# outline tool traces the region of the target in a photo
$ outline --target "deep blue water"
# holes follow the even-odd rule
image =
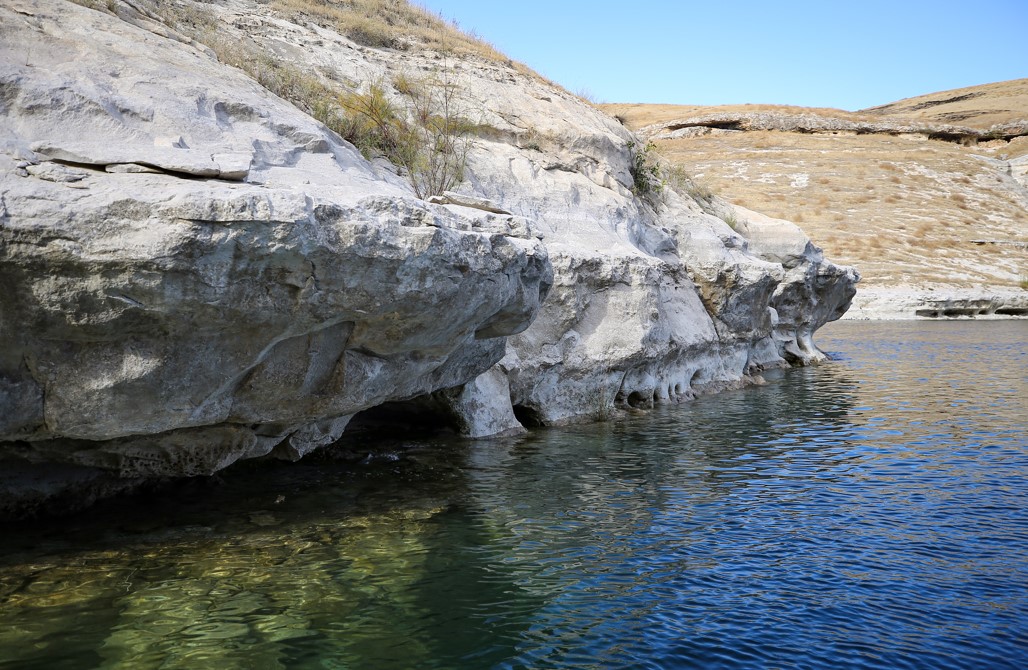
[[[242,466],[219,478],[110,504],[59,522],[4,529],[0,556],[0,668],[26,668],[1010,668],[1028,665],[1028,322],[841,323],[824,329],[817,342],[837,360],[820,367],[787,371],[762,386],[633,415],[617,424],[538,430],[523,438],[475,443],[445,438],[354,445],[366,458],[357,465],[324,458],[288,466]]]

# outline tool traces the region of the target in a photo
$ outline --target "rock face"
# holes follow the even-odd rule
[[[23,2],[4,9],[2,75],[4,114],[0,220],[0,433],[4,455],[36,462],[60,462],[111,470],[123,477],[207,474],[241,459],[275,452],[294,458],[338,438],[351,415],[375,405],[464,384],[503,357],[506,336],[528,327],[552,281],[547,254],[539,240],[417,201],[399,178],[377,174],[354,149],[240,73],[191,48],[70,3]],[[126,165],[148,166],[149,170],[115,170]],[[15,53],[33,54],[28,66]],[[104,45],[83,35],[104,35]]]
[[[549,83],[500,63],[450,59],[445,63],[465,102],[493,132],[474,142],[464,183],[454,192],[423,202],[390,166],[365,161],[351,145],[241,72],[221,64],[207,51],[134,13],[132,22],[69,3],[13,0],[0,10],[0,474],[10,509],[40,504],[60,492],[116,490],[142,478],[212,473],[240,459],[272,455],[293,459],[337,440],[355,414],[387,403],[410,402],[437,409],[467,436],[481,437],[521,430],[519,426],[605,418],[624,405],[645,406],[744,383],[764,367],[820,360],[811,333],[844,312],[854,293],[855,271],[832,265],[793,225],[738,209],[735,230],[690,199],[665,189],[662,202],[633,195],[633,136],[615,121]],[[225,40],[250,38],[298,64],[356,82],[439,66],[439,54],[362,49],[319,25],[289,22],[260,3],[235,1],[209,4]]]
[[[1009,161],[1010,171],[1011,176],[1020,184],[1028,190],[1028,154]]]

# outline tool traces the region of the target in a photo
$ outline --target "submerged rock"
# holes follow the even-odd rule
[[[240,459],[271,455],[294,459],[340,438],[352,416],[385,403],[413,402],[432,409],[469,437],[509,434],[529,425],[607,418],[619,407],[677,400],[750,381],[763,368],[820,359],[810,334],[849,306],[856,274],[828,263],[795,226],[740,210],[738,232],[670,189],[646,200],[633,191],[635,138],[612,119],[553,85],[503,63],[453,59],[445,65],[463,101],[493,133],[475,140],[461,187],[426,202],[417,198],[402,176],[367,160],[330,130],[202,49],[133,14],[131,22],[69,3],[15,0],[0,9],[0,100],[4,117],[0,147],[0,465],[0,490],[25,490],[26,467],[42,473],[78,468],[83,475],[65,477],[70,491],[112,492],[128,480],[213,473]],[[284,21],[239,22],[241,14],[268,15],[264,4],[236,0],[204,6],[219,14],[224,39],[251,39],[355,82],[438,65],[438,53],[341,49],[346,39],[318,44],[324,28]],[[51,481],[30,503],[46,507],[54,489]],[[96,473],[111,473],[113,484],[98,484]]]

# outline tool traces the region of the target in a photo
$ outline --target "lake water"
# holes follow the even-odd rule
[[[834,323],[817,338],[834,363],[783,373],[766,385],[639,414],[616,424],[536,431],[524,438],[477,443],[442,438],[355,447],[368,456],[356,465],[325,459],[279,467],[244,465],[218,478],[96,508],[71,520],[3,529],[0,550],[0,668],[246,668],[1025,668],[1028,655],[1028,322]]]

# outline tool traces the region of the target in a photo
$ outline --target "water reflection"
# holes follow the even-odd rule
[[[243,465],[220,479],[101,507],[58,526],[7,529],[0,579],[0,668],[166,668],[799,667],[1015,667],[1028,652],[1028,525],[1024,366],[1028,330],[1021,324],[983,324],[842,324],[819,341],[841,359],[832,365],[788,372],[767,385],[634,416],[621,423],[534,432],[524,438],[478,443],[444,439],[379,445],[359,466],[326,460],[281,467]]]
[[[304,666],[331,667],[452,667],[453,658],[483,653],[482,642],[488,639],[492,657],[510,657],[512,641],[530,618],[536,598],[520,589],[502,565],[489,565],[479,546],[503,552],[503,529],[465,508],[469,490],[462,466],[468,445],[459,443],[456,458],[439,459],[448,445],[423,445],[404,460],[394,462],[390,453],[357,471],[327,463],[280,468],[251,467],[232,472],[219,487],[181,492],[172,500],[137,500],[134,508],[111,503],[77,519],[69,532],[20,530],[14,552],[4,559],[0,648],[13,667],[186,667],[267,668]],[[468,623],[482,611],[496,619],[485,627]],[[441,603],[448,605],[446,618],[432,614]]]

